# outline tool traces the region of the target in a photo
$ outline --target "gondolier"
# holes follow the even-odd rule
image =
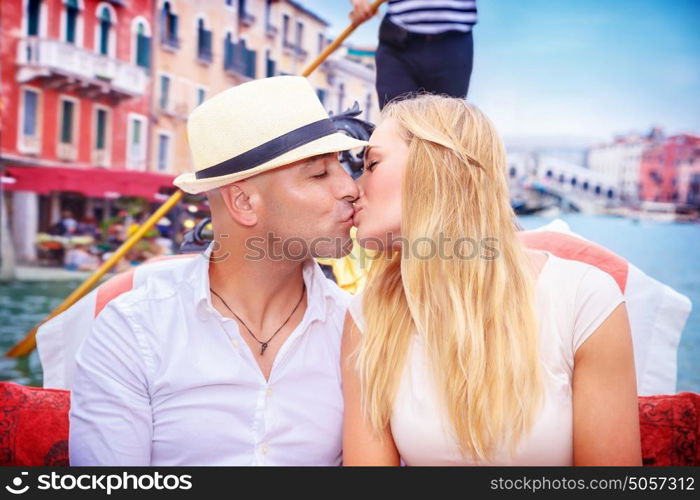
[[[379,29],[379,41],[376,53],[376,88],[381,109],[391,99],[410,92],[423,91],[459,97],[467,97],[473,62],[473,46],[472,29],[477,21],[476,0],[389,0],[387,10]],[[362,22],[373,16],[367,0],[351,0],[354,8],[349,17],[355,22]]]

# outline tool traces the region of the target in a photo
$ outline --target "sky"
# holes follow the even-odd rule
[[[684,132],[700,134],[700,0],[590,0],[583,2],[568,0],[476,0],[480,19],[474,29],[475,58],[468,99],[487,113],[504,137],[562,137],[605,140],[617,134],[648,131],[652,126],[661,126],[669,134]],[[302,0],[303,4],[331,23],[329,35],[339,34],[349,23],[350,0]],[[376,45],[379,20],[376,16],[352,34],[348,43],[358,45]]]

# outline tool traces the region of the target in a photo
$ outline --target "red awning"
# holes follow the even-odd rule
[[[67,191],[80,193],[88,197],[113,199],[122,196],[133,196],[142,197],[152,201],[163,201],[164,196],[159,194],[162,188],[175,188],[172,183],[174,176],[159,173],[103,168],[29,167],[14,166],[5,168],[5,176],[15,181],[2,184],[4,189],[10,191],[30,191],[48,195],[52,191]]]

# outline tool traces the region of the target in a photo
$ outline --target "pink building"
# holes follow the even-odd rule
[[[640,170],[640,200],[647,201],[685,203],[679,185],[679,176],[680,166],[693,162],[695,158],[700,158],[700,137],[688,134],[678,134],[667,138],[657,145],[649,148],[642,155]]]
[[[2,0],[0,60],[1,65],[0,151],[5,193],[16,247],[20,260],[33,260],[35,235],[57,221],[62,210],[70,210],[77,219],[84,216],[109,217],[113,211],[111,200],[123,196],[141,196],[154,201],[163,198],[157,194],[171,184],[171,176],[147,172],[149,127],[151,110],[152,36],[155,10],[153,0]]]

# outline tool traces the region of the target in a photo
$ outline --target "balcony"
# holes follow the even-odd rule
[[[104,167],[110,167],[110,158],[109,151],[105,149],[100,150],[93,150],[91,156],[92,162],[95,166]]]
[[[24,83],[39,78],[44,78],[51,82],[51,86],[60,90],[73,89],[89,98],[107,94],[119,99],[137,97],[144,94],[148,83],[148,75],[141,67],[107,56],[101,55],[69,43],[65,43],[58,40],[30,37],[20,40],[18,45],[17,60],[18,65],[17,82]]]
[[[57,146],[57,156],[60,160],[67,161],[75,161],[77,158],[77,148],[75,144],[69,143],[59,143]]]
[[[295,49],[295,55],[296,59],[301,61],[307,58],[308,54],[308,51],[297,46]]]
[[[271,39],[274,39],[278,32],[278,28],[274,25],[268,24],[266,27],[266,36]]]
[[[295,53],[296,51],[296,46],[294,43],[284,39],[283,44],[283,51],[285,55],[291,55]]]
[[[247,27],[249,27],[253,25],[255,21],[255,17],[252,15],[246,12],[241,12],[240,15],[239,20],[241,25]]]
[[[166,35],[161,38],[161,46],[166,50],[170,52],[174,52],[180,49],[180,40],[177,36],[171,35]]]
[[[211,49],[207,50],[204,50],[198,51],[197,58],[198,62],[205,64],[211,64],[213,60],[213,54],[211,50]]]

